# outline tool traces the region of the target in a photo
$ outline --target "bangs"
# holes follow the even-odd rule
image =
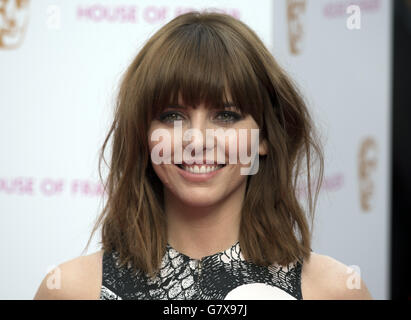
[[[163,33],[159,30],[160,35],[148,50],[146,55],[142,62],[145,66],[145,83],[141,86],[146,106],[148,106],[147,117],[148,124],[170,104],[174,105],[179,103],[179,93],[184,105],[194,107],[204,102],[206,108],[224,109],[224,104],[230,102],[245,115],[250,114],[260,126],[262,125],[263,103],[260,91],[261,85],[254,71],[256,67],[252,65],[252,59],[246,54],[250,54],[244,40],[232,30],[225,26],[214,25],[212,26],[199,23],[192,23],[178,26]],[[231,94],[231,99],[227,96],[227,92]]]

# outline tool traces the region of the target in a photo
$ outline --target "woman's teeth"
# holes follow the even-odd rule
[[[225,165],[209,166],[199,166],[195,165],[193,166],[184,166],[180,164],[178,166],[184,170],[189,172],[199,174],[203,173],[207,173],[215,171],[223,167]]]

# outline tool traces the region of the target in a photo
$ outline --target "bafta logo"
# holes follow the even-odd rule
[[[362,211],[371,211],[371,199],[375,192],[374,187],[373,175],[377,167],[377,143],[372,137],[367,138],[361,143],[358,155],[358,171],[360,198],[360,203]]]
[[[27,27],[29,14],[28,10],[29,4],[29,0],[0,0],[0,49],[14,49],[20,46],[23,40],[24,35]]]
[[[288,28],[289,46],[291,54],[295,55],[299,55],[303,49],[304,31],[305,25],[304,21],[305,19],[306,5],[306,0],[287,0],[287,14]]]

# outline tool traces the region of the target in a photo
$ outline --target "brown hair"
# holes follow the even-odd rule
[[[309,214],[313,225],[315,206],[323,177],[323,155],[307,107],[297,87],[278,64],[254,31],[238,19],[223,13],[193,11],[178,16],[166,24],[147,41],[126,71],[120,85],[113,122],[101,150],[99,161],[99,172],[101,181],[101,163],[109,138],[113,134],[110,169],[104,190],[108,198],[103,210],[96,222],[88,243],[98,227],[102,224],[102,249],[107,251],[116,250],[119,254],[120,265],[128,264],[153,276],[158,272],[167,245],[167,232],[163,199],[163,185],[153,170],[149,156],[148,141],[148,130],[152,120],[167,103],[176,103],[179,92],[187,105],[196,105],[202,102],[207,106],[221,107],[225,96],[225,88],[229,89],[234,103],[245,114],[251,114],[259,126],[261,134],[267,141],[267,154],[259,159],[259,172],[248,177],[244,203],[241,214],[240,247],[246,260],[265,266],[277,263],[282,265],[309,257],[311,248],[311,234],[305,212],[297,199],[297,184],[302,172],[307,175]],[[319,177],[313,204],[311,184],[312,151],[320,161]],[[305,158],[307,171],[303,172]]]

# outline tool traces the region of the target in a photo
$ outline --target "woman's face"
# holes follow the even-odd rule
[[[243,116],[239,110],[232,106],[222,110],[212,108],[206,109],[203,103],[195,108],[184,105],[180,97],[178,105],[184,108],[170,106],[162,111],[159,117],[153,120],[148,131],[149,149],[153,168],[165,188],[163,193],[168,193],[179,201],[190,206],[206,207],[217,203],[230,195],[246,183],[248,175],[241,174],[240,168],[248,168],[252,165],[248,163],[244,164],[244,157],[240,160],[241,150],[247,150],[247,155],[251,157],[251,128],[257,132],[259,127],[251,115]],[[171,164],[158,163],[157,152],[161,157],[166,155],[157,144],[167,142],[161,138],[154,139],[155,132],[168,133],[170,138],[170,149],[169,158]],[[218,129],[225,131],[232,128],[231,133],[234,137],[238,148],[232,148],[229,138],[218,139],[215,137],[210,139],[210,133]],[[265,142],[255,141],[257,152],[261,155],[266,154]],[[192,136],[186,141],[182,138],[189,128],[202,134]],[[188,158],[184,156],[184,150],[191,155],[195,163],[189,164],[183,164]],[[181,119],[181,134],[173,126]],[[181,148],[181,160],[179,163],[177,150]],[[205,164],[207,157],[215,164]],[[247,134],[240,136],[239,129],[247,129],[242,131]],[[202,150],[203,154],[196,154],[194,150]],[[215,167],[219,163],[224,163],[224,167]],[[231,102],[231,97],[228,93],[227,97]],[[203,162],[195,168],[195,164]],[[210,145],[213,140],[215,145]],[[238,147],[243,143],[243,148]],[[157,160],[153,162],[154,156]],[[230,149],[232,154],[230,159]]]

